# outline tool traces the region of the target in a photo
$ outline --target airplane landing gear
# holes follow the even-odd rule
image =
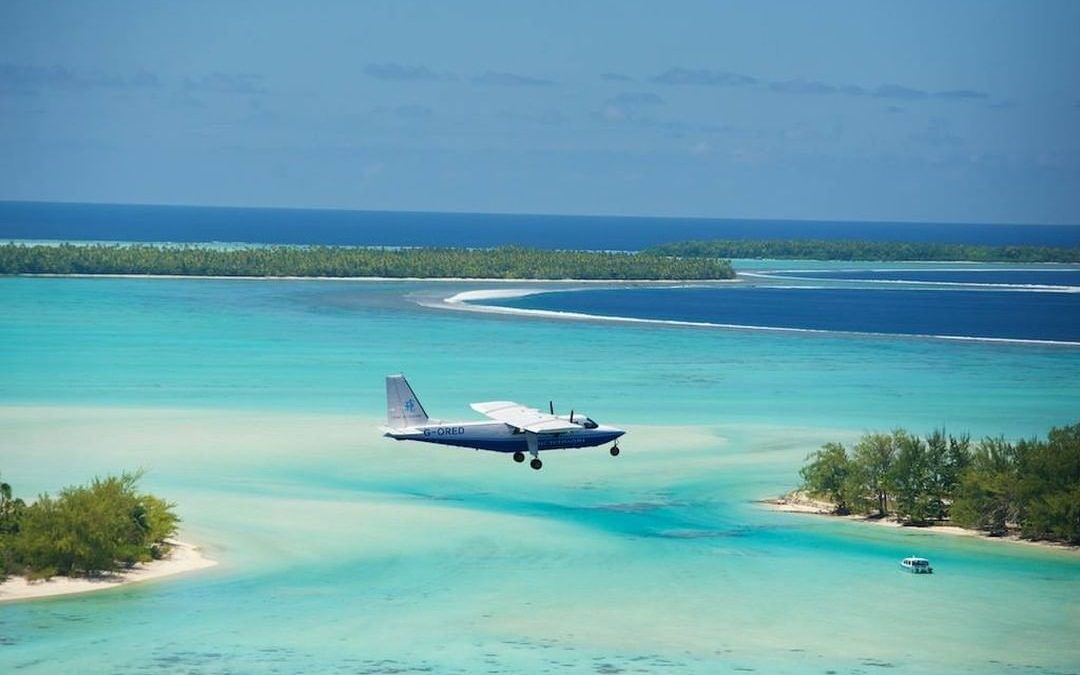
[[[620,453],[620,449],[617,445],[613,445],[610,449],[609,451],[611,456],[616,457],[614,456],[618,456]]]
[[[515,452],[513,455],[513,460],[517,463],[522,463],[525,458],[524,454],[521,452]]]
[[[530,461],[530,465],[532,469],[536,470],[540,470],[542,467],[542,462],[539,458],[535,458]]]

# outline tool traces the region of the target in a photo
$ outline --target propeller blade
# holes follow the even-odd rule
[[[574,421],[574,410],[572,409],[570,414],[570,418],[569,419],[572,424]]]
[[[549,410],[550,414],[554,415],[553,401],[550,401],[549,399]]]

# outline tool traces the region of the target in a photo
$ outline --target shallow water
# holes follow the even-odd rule
[[[1074,421],[1080,406],[1080,349],[600,324],[482,315],[421,307],[407,297],[452,294],[481,284],[0,278],[0,473],[26,496],[107,472],[144,466],[146,487],[179,503],[186,538],[202,544],[221,566],[186,577],[76,597],[0,605],[0,666],[11,672],[550,672],[554,673],[675,672],[861,673],[1078,672],[1080,657],[1073,638],[1080,628],[1080,558],[1071,553],[776,513],[752,503],[793,486],[802,457],[827,440],[854,440],[862,431],[903,425],[922,433],[940,425],[978,435],[1031,435]],[[473,418],[467,402],[504,397],[543,407],[548,399],[629,429],[619,459],[600,450],[547,453],[543,472],[534,472],[493,454],[393,442],[377,436],[383,409],[382,375],[406,372],[429,412],[436,416]],[[898,559],[914,553],[930,557],[939,573],[920,579],[899,572]]]

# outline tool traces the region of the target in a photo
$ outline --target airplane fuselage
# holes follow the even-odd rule
[[[399,440],[409,440],[507,453],[528,452],[529,448],[525,433],[513,428],[502,422],[483,422],[431,422],[427,424],[404,428],[386,430],[386,436]],[[598,424],[593,430],[587,428],[537,436],[538,451],[598,446],[615,440],[624,434],[623,430]]]
[[[591,447],[613,442],[609,452],[614,457],[621,453],[616,440],[626,432],[615,427],[601,425],[586,415],[572,410],[568,416],[556,415],[551,402],[547,413],[506,400],[472,403],[469,407],[491,419],[484,421],[443,421],[431,419],[402,374],[386,376],[387,408],[387,426],[383,427],[384,436],[401,441],[414,441],[511,454],[516,463],[524,462],[527,454],[533,456],[528,465],[535,470],[541,469],[543,464],[538,455],[541,451]]]

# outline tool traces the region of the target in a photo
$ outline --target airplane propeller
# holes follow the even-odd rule
[[[549,400],[549,413],[554,416],[554,410],[553,401]],[[572,424],[574,421],[574,411],[575,410],[571,409],[569,420]]]

